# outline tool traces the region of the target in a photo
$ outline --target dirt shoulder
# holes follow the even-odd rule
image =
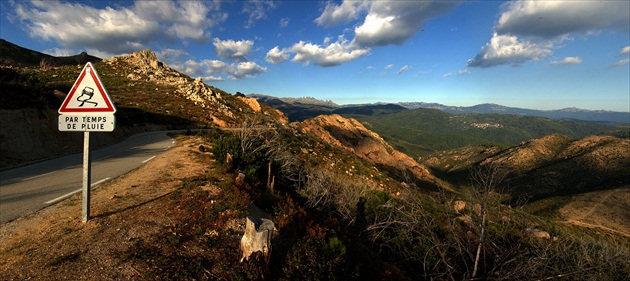
[[[202,213],[229,216],[223,213],[230,211],[227,207],[215,211],[204,202],[220,200],[220,190],[208,183],[201,194],[205,197],[198,208],[191,208],[188,196],[181,196],[181,187],[187,179],[198,177],[211,178],[218,184],[224,180],[216,172],[210,152],[200,152],[199,145],[204,144],[202,139],[194,137],[178,137],[178,145],[155,158],[138,169],[100,186],[92,192],[92,219],[86,223],[81,223],[81,194],[76,195],[60,203],[28,216],[15,220],[0,227],[0,280],[24,280],[28,279],[45,280],[66,279],[77,280],[150,279],[155,277],[152,265],[169,262],[162,257],[180,258],[185,262],[187,257],[192,260],[189,264],[194,265],[195,254],[202,250],[194,248],[200,238],[215,241],[222,235],[238,248],[239,230],[226,232],[224,226],[216,225],[217,229],[197,228],[189,216],[200,208]],[[205,277],[213,279],[213,267],[207,264],[208,260],[224,258],[221,250],[211,249],[214,253],[205,253]],[[189,235],[188,230],[203,231],[200,235]],[[230,214],[234,217],[241,214],[233,209]],[[178,251],[185,251],[188,256],[177,255]],[[189,194],[197,194],[191,189]],[[239,227],[237,222],[234,229]]]

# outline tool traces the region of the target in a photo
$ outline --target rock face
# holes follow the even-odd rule
[[[114,67],[120,64],[133,66],[131,72],[126,75],[127,79],[140,82],[150,81],[155,83],[162,87],[169,88],[175,88],[175,93],[193,102],[195,105],[208,110],[209,119],[216,125],[220,127],[226,127],[228,123],[225,119],[232,119],[236,117],[223,100],[220,93],[211,87],[205,84],[201,78],[192,79],[181,74],[159,60],[153,51],[149,50],[144,50],[126,56],[114,57],[104,61]]]
[[[271,241],[274,229],[274,223],[270,220],[262,218],[258,218],[248,215],[247,218],[245,232],[241,240],[242,257],[240,261],[247,260],[251,254],[260,250],[268,263],[271,250]]]
[[[254,98],[250,98],[239,96],[238,98],[246,104],[255,112],[261,112],[261,107],[257,100]]]

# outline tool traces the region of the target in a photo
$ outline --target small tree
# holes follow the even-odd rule
[[[489,204],[493,198],[493,193],[497,193],[496,192],[509,173],[499,164],[492,162],[488,164],[474,168],[471,172],[470,176],[476,197],[479,196],[481,205],[480,212],[481,219],[479,240],[475,256],[472,277],[476,277],[481,252],[484,242],[486,228],[486,224]]]

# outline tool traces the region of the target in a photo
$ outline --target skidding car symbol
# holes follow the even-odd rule
[[[81,95],[78,98],[77,96],[77,101],[81,102],[82,103],[78,106],[81,107],[86,103],[89,103],[94,104],[94,108],[95,107],[99,104],[96,102],[88,101],[93,97],[94,93],[94,89],[90,87],[86,86],[82,91]]]

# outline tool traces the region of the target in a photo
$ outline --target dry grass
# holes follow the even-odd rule
[[[58,204],[42,210],[34,214],[0,226],[0,280],[23,280],[27,279],[44,280],[66,279],[79,280],[148,279],[155,278],[151,265],[160,262],[154,254],[167,254],[167,250],[154,247],[152,243],[178,242],[182,233],[176,233],[186,221],[187,211],[181,205],[187,204],[185,200],[173,200],[173,192],[183,185],[181,179],[193,177],[206,173],[208,168],[213,164],[208,153],[201,153],[197,149],[202,140],[195,138],[181,138],[178,146],[160,155],[143,166],[94,190],[92,197],[92,219],[86,223],[81,223],[81,199],[80,194]],[[221,229],[204,229],[210,235],[219,236],[226,232]],[[172,246],[182,247],[192,254],[200,249],[194,248],[186,249],[187,243]],[[217,259],[224,259],[224,255],[217,251]],[[212,277],[208,271],[205,277]]]

